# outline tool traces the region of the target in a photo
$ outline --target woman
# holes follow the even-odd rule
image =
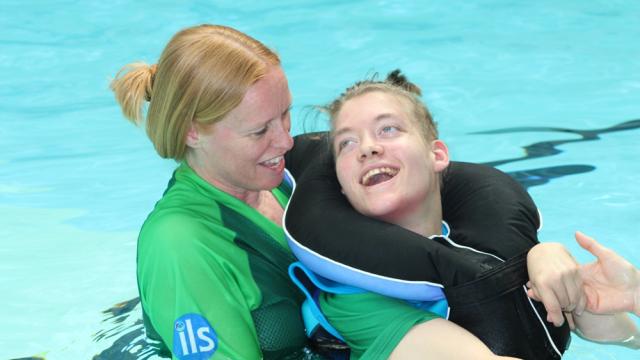
[[[428,238],[422,240],[439,259],[424,257],[419,262],[438,262],[432,273],[443,283],[452,310],[451,319],[481,338],[496,353],[527,358],[558,358],[561,354],[557,348],[564,349],[567,338],[558,333],[552,338],[556,343],[544,341],[544,335],[535,336],[535,332],[548,331],[536,319],[536,310],[529,302],[522,287],[526,281],[526,264],[522,257],[503,261],[496,256],[455,246],[459,250],[451,256],[446,251],[457,239],[441,232],[440,175],[450,165],[446,147],[437,137],[437,132],[426,107],[416,97],[420,90],[394,71],[385,82],[366,81],[355,84],[327,108],[332,121],[332,148],[335,154],[336,173],[342,192],[353,206],[362,214],[397,225]],[[451,330],[456,333],[456,351],[470,351],[469,355],[483,353],[471,344],[460,346],[461,334],[444,321],[433,320],[412,330],[392,354],[401,359],[415,354],[448,355],[452,345],[442,341]],[[357,304],[349,305],[348,301],[335,302],[349,296],[325,294],[320,301],[324,311],[352,347],[360,349],[362,358],[374,356],[366,350],[372,340],[362,337],[363,329],[355,320],[361,316]],[[638,331],[624,313],[597,318],[586,313],[575,317],[579,334],[593,340],[619,342],[633,347],[627,340]],[[359,249],[369,248],[367,236],[356,237]],[[406,244],[397,240],[394,247],[403,248]],[[541,252],[531,250],[528,257],[534,257]],[[545,247],[531,244],[525,250]],[[397,265],[406,266],[407,259],[403,258]],[[361,258],[367,259],[367,252],[363,249]],[[350,247],[342,242],[338,248]]]
[[[205,357],[217,354],[223,358],[243,359],[274,358],[302,351],[306,343],[299,311],[300,297],[286,276],[286,267],[292,259],[279,224],[290,189],[284,181],[284,155],[294,144],[289,134],[291,95],[277,55],[257,41],[233,29],[221,26],[203,25],[179,31],[171,40],[155,66],[135,64],[126,68],[111,84],[125,115],[136,123],[141,123],[143,102],[150,101],[145,128],[159,155],[180,162],[163,196],[145,222],[139,235],[137,270],[139,289],[148,337],[156,341],[165,354],[172,353],[175,358],[196,354]]]

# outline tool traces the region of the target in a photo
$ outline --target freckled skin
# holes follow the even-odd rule
[[[187,157],[189,165],[203,178],[220,189],[242,199],[244,193],[273,189],[283,180],[284,160],[270,164],[265,162],[284,155],[294,144],[289,132],[290,128],[290,116],[288,110],[291,104],[291,97],[286,78],[280,67],[272,67],[265,76],[249,88],[241,103],[222,120],[205,129],[192,130],[188,136],[187,143],[192,150]]]

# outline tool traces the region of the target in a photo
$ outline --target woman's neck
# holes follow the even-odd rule
[[[231,184],[223,179],[213,171],[206,166],[197,156],[192,153],[188,153],[186,157],[186,162],[191,169],[201,178],[211,185],[224,192],[242,201],[255,208],[259,205],[260,199],[260,191],[245,189]]]
[[[257,207],[253,206],[257,211],[277,225],[282,227],[283,218],[284,210],[274,195],[269,191],[261,191],[260,194]]]
[[[275,197],[270,190],[254,190],[244,189],[237,186],[233,186],[224,181],[222,181],[203,166],[199,166],[199,162],[192,157],[187,156],[187,163],[195,173],[211,185],[242,201],[259,212],[272,221],[280,226],[282,221],[283,209]]]

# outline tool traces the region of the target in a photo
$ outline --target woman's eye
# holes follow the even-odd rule
[[[258,137],[263,135],[267,133],[268,128],[267,126],[263,127],[263,128],[252,133],[251,135]]]

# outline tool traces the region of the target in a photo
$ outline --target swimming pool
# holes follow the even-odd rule
[[[640,233],[640,147],[637,140],[640,135],[640,46],[640,3],[636,1],[488,1],[482,2],[364,1],[282,1],[257,4],[251,1],[112,1],[6,1],[2,4],[0,48],[0,281],[3,300],[0,309],[0,358],[39,356],[51,359],[123,358],[120,342],[132,343],[140,328],[135,275],[135,246],[138,229],[165,186],[175,164],[158,159],[143,132],[124,121],[108,89],[109,80],[123,64],[137,60],[155,61],[171,35],[181,28],[204,22],[228,24],[252,35],[274,48],[282,57],[294,97],[294,133],[326,127],[310,113],[307,106],[327,102],[355,80],[377,71],[383,73],[398,67],[421,86],[454,159],[492,163],[523,180],[545,216],[542,240],[563,242],[582,262],[591,259],[571,240],[574,229],[595,236],[640,266],[640,250],[633,237]],[[629,359],[639,356],[635,351],[592,344],[575,337],[565,359]],[[139,347],[129,350],[140,355]]]

